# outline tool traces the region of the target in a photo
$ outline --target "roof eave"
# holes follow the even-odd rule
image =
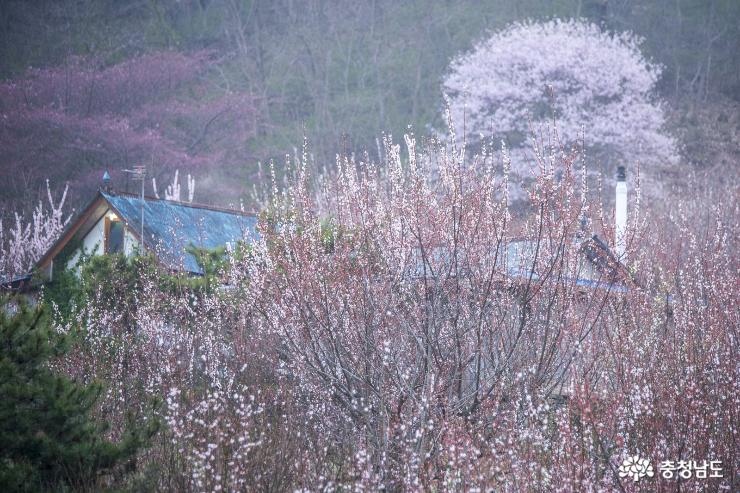
[[[57,255],[75,235],[88,217],[93,213],[100,201],[107,201],[99,189],[96,194],[77,216],[74,221],[69,224],[65,231],[60,237],[34,265],[34,269],[39,270],[46,268]]]

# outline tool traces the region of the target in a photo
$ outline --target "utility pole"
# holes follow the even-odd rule
[[[144,194],[145,190],[146,168],[144,165],[136,165],[132,170],[126,169],[122,171],[131,174],[133,179],[141,181],[141,228],[140,232],[141,250],[140,249],[142,255],[145,249],[144,240]]]

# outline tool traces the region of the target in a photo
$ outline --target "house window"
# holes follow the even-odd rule
[[[106,217],[106,221],[105,252],[108,254],[119,253],[123,251],[124,241],[124,228],[123,223],[119,220]]]

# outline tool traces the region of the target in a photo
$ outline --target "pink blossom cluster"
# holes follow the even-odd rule
[[[96,60],[72,59],[62,66],[40,69],[30,69],[20,77],[0,83],[0,151],[5,158],[0,177],[7,180],[9,196],[18,196],[36,188],[43,175],[59,183],[72,178],[74,200],[98,187],[102,170],[108,167],[118,187],[124,188],[125,179],[120,170],[138,164],[147,165],[150,174],[156,177],[171,176],[175,168],[211,170],[246,157],[245,141],[254,133],[256,119],[252,97],[244,91],[224,90],[210,80],[209,71],[219,62],[208,53],[155,52],[113,65],[106,65]]]
[[[298,491],[639,491],[642,485],[618,474],[623,460],[636,455],[651,461],[721,459],[725,477],[681,482],[680,491],[731,490],[737,485],[740,379],[737,354],[738,201],[728,193],[722,203],[683,202],[665,219],[643,209],[629,219],[627,265],[617,265],[590,243],[593,232],[611,244],[610,215],[587,193],[588,174],[579,154],[538,142],[534,149],[533,181],[524,188],[529,205],[519,210],[511,206],[509,192],[512,182],[508,155],[487,149],[472,160],[455,142],[419,145],[411,134],[403,148],[387,138],[384,164],[340,157],[336,174],[323,178],[314,189],[304,155],[296,159],[289,187],[275,193],[260,217],[259,237],[233,248],[219,288],[209,292],[161,282],[162,272],[143,270],[132,286],[115,276],[99,286],[61,330],[84,329],[80,349],[58,363],[60,368],[83,380],[105,380],[108,389],[98,411],[116,437],[125,427],[125,415],[147,416],[147,401],[156,395],[164,402],[157,412],[168,426],[139,462],[157,468],[157,487],[182,491],[294,490]],[[654,477],[643,488],[672,491],[680,486]],[[595,252],[600,268],[590,271],[583,252]]]

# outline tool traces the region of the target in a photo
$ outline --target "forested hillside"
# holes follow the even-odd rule
[[[631,31],[644,38],[644,56],[664,68],[657,87],[668,107],[669,127],[681,142],[681,166],[736,168],[740,154],[740,3],[734,1],[672,0],[607,2],[602,0],[518,1],[344,1],[140,0],[125,2],[106,0],[4,1],[0,10],[0,109],[4,117],[0,134],[0,174],[5,184],[0,198],[5,210],[21,208],[42,189],[46,178],[58,190],[69,180],[74,206],[96,189],[102,169],[109,168],[120,187],[127,186],[121,169],[143,162],[161,183],[177,168],[193,174],[198,181],[197,200],[225,203],[245,198],[256,179],[257,163],[275,159],[277,169],[306,135],[318,166],[332,166],[336,152],[368,152],[371,158],[378,157],[383,131],[400,137],[411,125],[419,136],[444,128],[442,82],[452,59],[495,30],[524,19],[585,18],[612,32]]]

